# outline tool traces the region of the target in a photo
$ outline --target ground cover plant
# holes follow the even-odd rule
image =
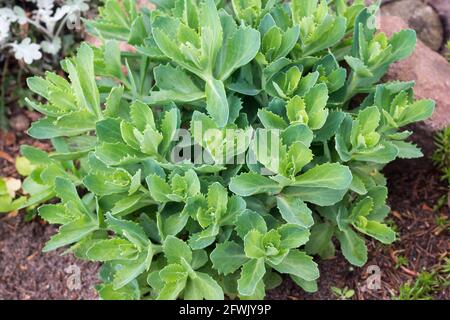
[[[55,152],[49,153],[24,145],[21,167],[28,175],[22,186],[28,196],[21,207],[40,206],[39,213],[42,218],[61,227],[45,246],[44,251],[65,247],[81,259],[103,262],[98,289],[100,297],[106,299],[222,299],[226,296],[243,299],[262,299],[266,291],[279,285],[285,274],[308,293],[317,290],[319,271],[313,256],[326,258],[334,255],[336,243],[350,264],[362,267],[367,260],[366,236],[387,244],[395,241],[395,232],[383,222],[388,214],[386,181],[380,170],[395,158],[414,158],[423,155],[416,146],[406,140],[413,132],[400,128],[431,116],[435,104],[429,100],[413,101],[413,82],[378,83],[390,64],[406,57],[414,50],[415,32],[405,29],[389,38],[375,30],[376,6],[365,7],[360,0],[348,6],[345,1],[240,1],[224,2],[184,0],[158,2],[156,11],[136,7],[134,0],[106,1],[97,20],[86,21],[87,30],[104,41],[99,49],[82,43],[76,55],[61,62],[68,79],[53,73],[27,79],[30,89],[45,99],[45,103],[29,100],[29,104],[45,116],[32,125],[28,133],[36,139],[51,139]],[[119,41],[127,42],[134,50],[120,51]],[[56,197],[61,201],[55,204],[42,204]],[[2,194],[13,202],[5,186]]]
[[[433,154],[432,159],[437,169],[441,170],[442,176],[442,180],[447,182],[450,187],[450,126],[448,126],[443,129],[435,133],[434,137],[435,149]],[[437,204],[435,208],[440,208],[448,203],[448,195],[444,195]]]

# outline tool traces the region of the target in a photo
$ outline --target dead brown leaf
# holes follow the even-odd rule
[[[0,158],[2,158],[11,163],[14,163],[14,159],[8,154],[5,152],[0,150]]]

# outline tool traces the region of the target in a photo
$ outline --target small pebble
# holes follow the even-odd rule
[[[10,121],[11,128],[17,131],[24,131],[28,129],[30,125],[30,122],[28,118],[24,115],[20,114],[21,115],[14,116]]]

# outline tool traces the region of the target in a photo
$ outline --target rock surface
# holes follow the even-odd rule
[[[450,40],[450,0],[425,0],[425,2],[433,7],[438,13],[440,17],[444,27],[445,31],[445,37],[443,37],[447,40]]]
[[[407,59],[398,62],[392,65],[384,79],[386,81],[398,80],[403,81],[409,81],[414,80],[416,83],[414,90],[417,99],[429,98],[436,101],[436,108],[432,117],[425,121],[425,129],[430,132],[441,129],[450,123],[450,65],[443,57],[426,46],[418,39],[414,53]],[[380,30],[390,35],[403,29],[408,28],[408,25],[402,18],[394,16],[380,16]]]
[[[416,30],[418,37],[429,47],[435,51],[439,51],[444,41],[444,29],[440,17],[433,8],[425,3],[421,0],[399,0],[386,3],[381,7],[381,15],[387,15],[398,16],[404,19],[412,29]],[[450,0],[445,1],[450,2]]]

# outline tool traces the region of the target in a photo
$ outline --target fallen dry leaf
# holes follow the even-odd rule
[[[8,219],[9,218],[13,218],[17,216],[19,212],[20,211],[14,210],[16,211],[13,211],[7,214]]]
[[[393,210],[392,212],[392,216],[393,214],[396,218],[401,219],[402,219],[401,214],[397,211]]]
[[[14,160],[10,155],[3,151],[0,151],[0,158],[2,158],[11,163],[14,163]]]
[[[21,180],[13,178],[4,178],[6,185],[7,190],[11,198],[14,198],[17,191],[21,189],[21,184],[22,186]]]
[[[16,137],[14,133],[10,131],[6,133],[4,139],[5,137],[5,145],[9,146],[14,145],[16,141]]]

